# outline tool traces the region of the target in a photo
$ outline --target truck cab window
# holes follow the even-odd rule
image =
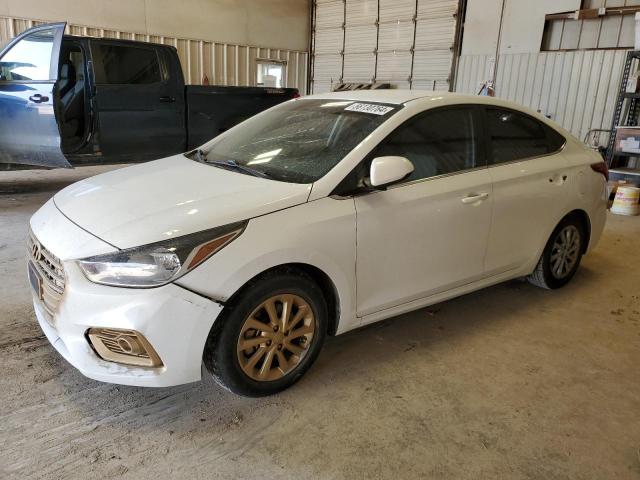
[[[161,82],[161,71],[156,50],[148,48],[95,43],[93,46],[94,56],[101,60],[101,68],[96,68],[96,84],[114,84],[118,85],[133,84],[152,84]]]

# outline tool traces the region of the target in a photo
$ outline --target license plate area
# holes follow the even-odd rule
[[[40,301],[42,299],[42,278],[32,261],[29,261],[28,266],[28,275],[30,284],[34,293]]]

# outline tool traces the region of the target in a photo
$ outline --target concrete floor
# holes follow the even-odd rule
[[[86,167],[71,171],[0,173],[0,271],[2,298],[0,309],[0,478],[110,478],[153,479],[174,477],[292,479],[388,478],[631,479],[640,477],[640,218],[610,217],[604,237],[570,285],[559,291],[544,291],[522,282],[511,282],[330,339],[315,366],[294,388],[272,398],[242,399],[218,388],[211,380],[175,388],[147,389],[102,384],[85,378],[65,362],[45,340],[34,319],[25,272],[24,247],[29,216],[57,190],[74,181],[107,169]]]

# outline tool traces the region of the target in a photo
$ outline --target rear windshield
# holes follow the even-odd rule
[[[222,137],[213,140],[202,148],[202,156],[205,162],[233,162],[256,171],[271,179],[296,183],[312,183],[326,174],[366,137],[399,110],[402,106],[379,103],[329,100],[301,99],[284,103],[268,111],[262,112],[234,128]]]

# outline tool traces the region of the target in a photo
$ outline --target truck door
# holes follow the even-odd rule
[[[71,167],[62,153],[60,137],[54,106],[55,91],[58,74],[58,64],[65,23],[39,25],[24,32],[8,44],[0,53],[0,163],[23,164],[55,168],[60,167]]]
[[[108,159],[143,160],[162,157],[185,150],[186,136],[183,85],[178,86],[170,74],[164,56],[164,50],[151,44],[96,40],[91,40],[91,48],[95,78],[95,102],[98,118],[99,143],[103,156]]]

